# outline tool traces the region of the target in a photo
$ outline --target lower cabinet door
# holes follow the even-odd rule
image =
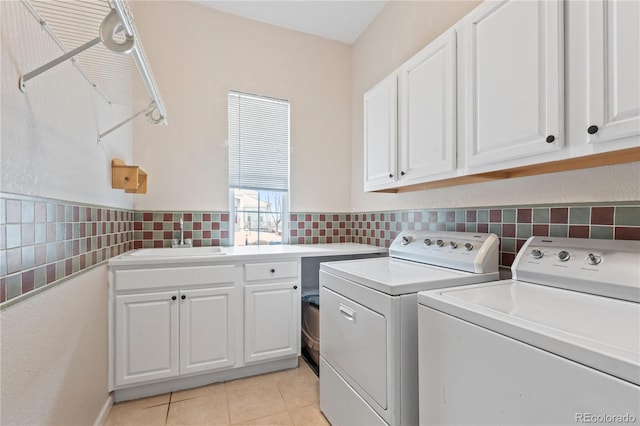
[[[297,282],[284,283],[257,285],[249,285],[245,287],[245,324],[245,348],[244,361],[248,363],[299,354],[300,324],[300,297]]]
[[[223,288],[189,290],[180,290],[180,374],[186,374],[206,371],[234,366],[235,361],[234,352],[235,300],[233,287],[223,287]]]
[[[178,309],[177,292],[174,291],[115,296],[116,321],[115,332],[115,385],[119,386],[178,376]]]

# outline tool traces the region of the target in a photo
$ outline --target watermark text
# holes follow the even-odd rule
[[[635,415],[627,413],[623,414],[611,414],[603,413],[597,414],[584,412],[582,413],[575,413],[575,423],[594,424],[632,424],[637,422],[637,418]]]

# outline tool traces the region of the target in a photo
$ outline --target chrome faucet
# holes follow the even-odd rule
[[[181,217],[179,222],[180,226],[180,236],[179,240],[177,239],[173,239],[172,242],[172,248],[192,247],[192,240],[190,239],[184,239],[184,221],[182,217]]]

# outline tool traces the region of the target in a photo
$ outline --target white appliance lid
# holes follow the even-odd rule
[[[415,293],[419,291],[497,280],[499,276],[497,272],[480,274],[461,271],[386,257],[384,258],[377,258],[321,263],[320,270],[331,273],[359,284],[390,295],[397,295]]]
[[[418,300],[420,304],[481,326],[499,333],[636,384],[640,384],[640,304],[627,301],[539,285],[524,283],[513,280],[507,280],[458,288],[436,290],[419,293]]]

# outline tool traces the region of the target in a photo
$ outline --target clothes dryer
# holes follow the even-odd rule
[[[498,237],[493,234],[448,232],[404,231],[390,244],[389,257],[350,261],[323,263],[320,267],[320,403],[321,410],[333,425],[414,425],[418,423],[417,292],[424,290],[465,285],[498,279]]]

